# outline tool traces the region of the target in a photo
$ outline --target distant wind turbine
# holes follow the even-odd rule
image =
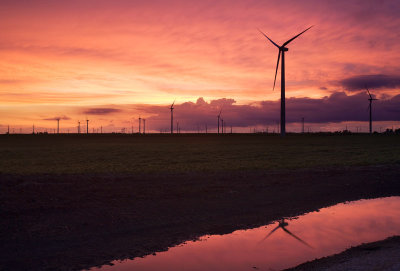
[[[276,69],[274,83],[273,89],[275,88],[276,78],[280,60],[280,58],[282,58],[281,69],[281,135],[284,136],[286,132],[285,119],[285,62],[284,53],[289,50],[285,46],[301,35],[308,30],[314,26],[311,26],[302,32],[287,41],[280,46],[273,41],[265,34],[260,30],[258,31],[262,34],[274,45],[279,49],[279,50]]]
[[[175,99],[170,108],[171,112],[171,134],[173,134],[173,112],[174,106],[173,108],[175,101]]]
[[[90,120],[86,119],[87,127],[87,134],[89,134],[89,129],[88,125],[89,121]]]
[[[139,114],[139,120],[138,118],[139,124],[139,135],[141,132],[141,118]]]
[[[79,119],[78,121],[78,134],[80,134],[81,130],[80,123]]]
[[[222,109],[221,109],[217,117],[218,121],[218,135],[220,132],[220,121],[221,117]]]
[[[372,131],[372,102],[376,100],[379,100],[377,99],[372,97],[372,96],[368,88],[366,88],[367,91],[370,98],[368,99],[369,101],[369,132],[371,135]]]
[[[57,134],[59,134],[59,126],[60,118],[56,118],[57,122]]]

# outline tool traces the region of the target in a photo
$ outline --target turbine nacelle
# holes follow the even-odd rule
[[[280,47],[279,50],[282,51],[287,52],[289,49],[285,47]]]

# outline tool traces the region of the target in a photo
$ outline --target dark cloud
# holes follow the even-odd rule
[[[351,91],[355,91],[362,90],[366,88],[366,86],[371,89],[380,89],[395,88],[400,87],[400,75],[390,75],[379,74],[375,75],[362,75],[350,77],[340,81],[340,85],[341,85],[347,90]]]
[[[255,103],[248,105],[237,105],[233,99],[223,99],[213,100],[206,102],[203,98],[199,98],[196,102],[187,102],[175,105],[174,115],[175,125],[178,121],[183,130],[195,130],[198,125],[204,126],[207,125],[210,129],[217,127],[217,115],[222,107],[222,116],[227,126],[242,127],[276,124],[279,120],[280,116],[280,101],[264,101]],[[368,121],[368,95],[364,92],[353,95],[348,95],[344,92],[335,92],[329,96],[318,99],[308,98],[288,98],[286,101],[286,115],[287,123],[292,123],[299,122],[303,116],[308,123],[324,123],[350,121]],[[388,99],[375,101],[373,105],[373,115],[375,121],[395,121],[400,119],[400,95]],[[136,108],[153,116],[147,118],[152,129],[168,129],[170,122],[170,111],[167,106],[144,106]]]
[[[42,119],[45,120],[70,120],[71,118],[67,116],[63,115],[65,116],[57,116],[49,118]]]
[[[120,109],[112,108],[90,108],[92,109],[88,109],[83,112],[84,114],[93,115],[105,115],[119,112],[121,111]]]

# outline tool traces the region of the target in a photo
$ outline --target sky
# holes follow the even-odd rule
[[[89,119],[92,130],[103,126],[104,131],[137,130],[138,116],[145,118],[149,131],[169,130],[169,106],[176,99],[174,115],[182,130],[215,129],[219,110],[228,125],[239,131],[273,128],[279,120],[280,72],[277,78],[277,87],[272,90],[278,50],[257,31],[258,27],[277,43],[281,44],[310,26],[315,26],[288,45],[289,51],[285,54],[287,111],[288,129],[296,130],[302,117],[313,130],[341,129],[345,123],[366,129],[368,117],[368,96],[365,90],[366,85],[378,100],[372,105],[377,127],[400,127],[400,16],[400,1],[391,0],[348,0],[326,1],[316,0],[292,1],[286,0],[201,1],[179,0],[159,1],[113,0],[25,1],[0,0],[0,133],[5,132],[8,126],[28,132],[34,124],[39,129],[52,129],[56,127],[55,119],[60,118],[61,128],[74,131],[79,121]]]

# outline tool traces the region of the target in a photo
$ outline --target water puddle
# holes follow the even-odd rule
[[[112,266],[106,266],[90,269],[103,271],[114,270],[122,271],[135,270],[188,270],[192,271],[197,270],[279,270],[295,266],[301,263],[340,252],[350,247],[369,242],[381,240],[394,235],[400,235],[400,197],[384,198],[358,201],[340,204],[303,215],[297,218],[278,221],[270,225],[248,230],[239,230],[230,234],[203,236],[197,242],[190,241],[176,247],[172,247],[167,251],[132,260],[114,261]]]

